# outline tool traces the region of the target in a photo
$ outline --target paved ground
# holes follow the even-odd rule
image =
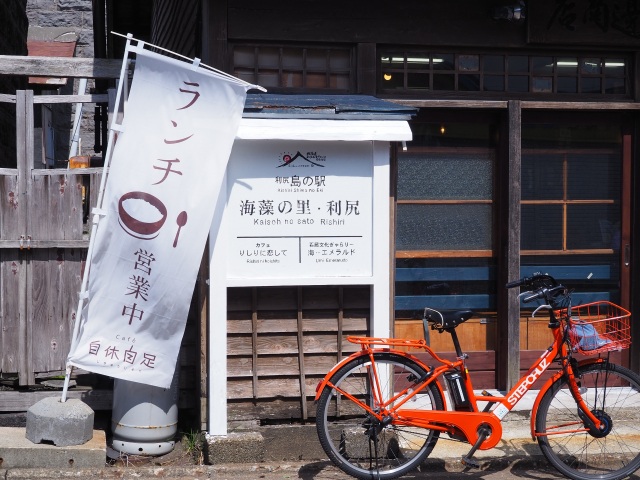
[[[249,464],[232,464],[213,466],[175,467],[125,467],[98,469],[72,469],[58,470],[28,469],[0,471],[0,479],[42,480],[47,479],[100,480],[131,479],[141,480],[160,479],[185,479],[254,480],[258,479],[271,480],[297,479],[308,480],[345,480],[353,478],[345,474],[326,461],[315,462],[293,462]],[[437,461],[427,463],[421,470],[402,477],[407,480],[418,479],[448,480],[452,479],[487,480],[498,480],[520,478],[540,480],[564,478],[543,462],[505,459],[487,463],[481,470],[467,470],[452,468]]]
[[[25,480],[61,479],[74,480],[111,480],[130,479],[141,480],[162,479],[279,480],[283,479],[322,480],[346,480],[351,478],[332,465],[320,447],[317,438],[314,425],[285,425],[278,427],[265,427],[257,432],[263,441],[254,443],[250,441],[226,444],[228,449],[214,465],[195,465],[193,458],[182,443],[178,442],[173,452],[161,457],[124,457],[113,459],[105,458],[105,467],[95,468],[7,468],[2,466],[2,454],[0,450],[0,480],[20,479]],[[441,438],[430,456],[420,470],[406,475],[404,479],[448,480],[453,479],[486,480],[522,479],[541,480],[564,478],[551,467],[543,457],[537,444],[531,439],[527,410],[520,412],[513,412],[507,418],[501,442],[493,450],[477,452],[475,458],[481,462],[481,469],[465,469],[460,462],[460,457],[469,451],[470,445]],[[251,459],[250,454],[259,451],[258,460]],[[203,462],[206,458],[195,455]],[[640,476],[633,476],[632,479],[640,480]]]

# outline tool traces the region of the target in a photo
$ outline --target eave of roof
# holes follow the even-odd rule
[[[418,111],[414,108],[408,107],[367,95],[326,95],[290,94],[292,95],[262,93],[258,94],[248,93],[243,115],[244,118],[289,118],[345,120],[408,120]]]

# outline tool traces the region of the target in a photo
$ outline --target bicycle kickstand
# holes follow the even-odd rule
[[[478,439],[467,454],[467,455],[462,457],[461,460],[462,464],[468,467],[478,469],[480,468],[480,463],[472,458],[475,453],[479,447],[490,434],[492,430],[487,426],[481,426],[478,430]]]

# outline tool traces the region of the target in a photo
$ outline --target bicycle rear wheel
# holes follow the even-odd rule
[[[640,468],[640,377],[626,368],[610,363],[597,363],[580,368],[578,381],[583,399],[595,416],[607,425],[604,431],[586,431],[579,409],[567,386],[567,380],[564,376],[559,378],[546,393],[540,404],[536,420],[536,431],[547,435],[538,437],[538,442],[545,457],[563,474],[575,480],[612,480],[624,478]]]
[[[398,477],[418,467],[429,454],[437,442],[439,432],[425,429],[400,426],[380,422],[344,394],[349,394],[375,410],[378,403],[378,392],[388,395],[399,392],[424,376],[426,372],[420,365],[405,357],[391,353],[380,352],[374,354],[375,371],[379,374],[374,376],[369,356],[361,356],[347,363],[329,379],[335,387],[327,386],[320,396],[317,406],[316,422],[319,439],[324,450],[334,464],[348,474],[363,480],[373,478],[387,480]],[[444,404],[440,391],[433,383],[406,403],[407,408],[416,409],[443,410]],[[345,393],[337,392],[336,386]],[[379,378],[379,383],[371,378]]]

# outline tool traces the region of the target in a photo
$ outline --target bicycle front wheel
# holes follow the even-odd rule
[[[366,405],[374,411],[378,411],[382,395],[387,399],[417,383],[426,373],[423,367],[405,356],[384,352],[374,353],[374,362],[366,355],[354,359],[343,366],[330,379],[330,383],[322,393],[317,404],[316,423],[318,436],[323,449],[335,465],[351,476],[364,480],[373,478],[387,480],[398,477],[418,467],[435,446],[439,433],[431,430],[401,426],[378,420],[361,405]],[[442,410],[444,405],[440,390],[432,384],[406,402],[406,408],[417,409]],[[361,404],[351,399],[360,400]]]
[[[601,431],[589,430],[582,419],[583,415],[568,389],[567,380],[564,376],[559,378],[546,393],[540,404],[536,420],[536,430],[539,435],[538,442],[545,457],[563,474],[570,478],[578,480],[613,480],[627,477],[640,467],[640,377],[626,368],[610,363],[598,363],[581,367],[577,379],[582,397],[591,412],[605,424],[606,428]]]

